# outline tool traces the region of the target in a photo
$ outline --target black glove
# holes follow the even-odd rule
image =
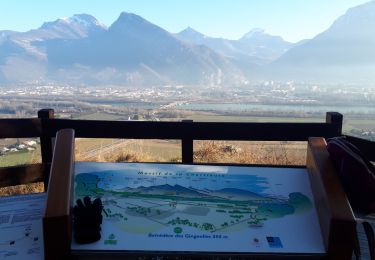
[[[90,197],[86,196],[83,200],[79,199],[76,202],[76,206],[74,206],[73,213],[74,216],[73,219],[74,237],[77,243],[83,244],[87,243],[91,243],[100,240],[101,236],[100,233],[101,229],[100,226],[102,222],[102,217],[101,213],[103,208],[101,200],[97,197],[92,203]]]

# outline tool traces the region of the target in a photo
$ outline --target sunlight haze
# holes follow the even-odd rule
[[[35,0],[37,1],[19,0],[4,0],[0,12],[0,30],[26,31],[40,27],[45,21],[53,21],[59,18],[66,17],[81,13],[90,14],[109,27],[123,11],[137,14],[172,33],[176,33],[189,26],[206,35],[213,37],[220,37],[228,39],[238,39],[254,28],[262,28],[269,34],[282,36],[287,41],[295,42],[313,37],[328,28],[338,16],[342,15],[350,8],[368,2],[364,0],[303,0],[265,0],[261,1],[247,0],[182,0],[178,1],[172,0],[162,0],[152,1],[142,0],[132,1],[128,0],[122,1],[110,0],[106,1],[94,0],[77,0],[55,1]]]

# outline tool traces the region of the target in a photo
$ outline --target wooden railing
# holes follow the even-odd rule
[[[329,137],[341,135],[343,117],[340,113],[332,112],[326,113],[326,123],[251,123],[213,122],[195,122],[187,120],[179,122],[123,121],[74,120],[64,119],[55,119],[53,109],[43,109],[38,112],[38,119],[2,119],[1,122],[0,138],[40,137],[41,145],[41,154],[43,163],[50,163],[52,158],[52,140],[56,135],[57,131],[68,128],[75,130],[76,137],[81,138],[115,138],[138,139],[174,139],[181,140],[182,144],[182,163],[193,163],[193,140],[227,140],[238,141],[242,140],[253,141],[307,141],[308,137],[314,136]]]
[[[79,138],[115,138],[138,139],[174,139],[181,140],[182,158],[182,163],[194,163],[193,158],[193,141],[196,140],[267,141],[307,141],[310,136],[321,137],[327,138],[342,135],[342,129],[343,116],[336,112],[326,112],[326,121],[322,123],[245,123],[223,122],[194,122],[190,120],[185,120],[181,122],[124,121],[75,120],[54,118],[54,113],[53,109],[43,109],[38,112],[38,118],[28,119],[0,119],[0,138],[9,138],[40,137],[41,147],[42,166],[34,166],[36,171],[40,168],[48,168],[51,162],[53,153],[53,141],[58,130],[70,128],[75,130],[75,136]],[[6,174],[0,168],[0,187],[10,182],[5,179]],[[370,142],[367,146],[367,150],[373,150],[374,143]],[[49,176],[44,176],[43,178],[46,182]],[[375,160],[375,154],[371,153],[374,158]],[[45,171],[46,175],[50,171]],[[34,180],[39,180],[35,176]]]

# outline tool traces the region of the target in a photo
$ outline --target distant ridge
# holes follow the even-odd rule
[[[174,84],[199,85],[215,86],[225,84],[240,84],[245,80],[240,70],[223,57],[205,46],[188,45],[175,38],[172,34],[134,14],[123,12],[115,22],[108,28],[104,26],[93,17],[85,14],[75,15],[69,18],[59,19],[53,22],[44,23],[39,29],[23,33],[13,34],[2,42],[0,46],[0,63],[4,64],[2,71],[7,82],[46,82],[50,81],[71,84],[101,85],[105,84],[132,85],[138,86]],[[33,67],[38,67],[38,73],[34,73]],[[19,73],[20,68],[24,68],[23,73]]]
[[[291,49],[282,56],[271,65],[268,72],[270,74],[277,75],[277,79],[292,80],[303,80],[313,82],[360,83],[367,83],[375,81],[375,1],[371,1],[367,3],[350,9],[335,21],[330,28],[310,40],[303,43]]]
[[[79,14],[45,23],[39,28],[25,32],[17,32],[6,30],[0,31],[0,81],[1,85],[24,84],[62,84],[89,85],[150,86],[181,85],[199,87],[233,87],[247,84],[252,81],[267,80],[296,81],[321,83],[369,85],[375,83],[375,0],[350,9],[335,21],[330,28],[310,40],[304,40],[295,44],[285,41],[279,36],[270,35],[258,28],[251,30],[238,40],[209,37],[189,27],[177,34],[173,34],[135,14],[122,12],[116,21],[108,28],[90,14]]]
[[[265,33],[263,29],[256,28],[247,33],[239,40],[231,40],[220,38],[209,37],[189,27],[184,30],[174,35],[178,38],[192,44],[204,45],[210,48],[224,56],[236,60],[243,60],[248,59],[248,62],[260,65],[266,64],[274,60],[280,56],[293,46],[293,44],[285,41],[280,36],[273,36]]]

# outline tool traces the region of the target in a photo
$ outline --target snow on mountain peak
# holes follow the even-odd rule
[[[261,35],[265,34],[265,30],[260,28],[255,28],[253,29],[249,32],[245,34],[242,38],[245,39],[249,39],[255,36]]]
[[[89,28],[93,26],[98,27],[106,28],[106,27],[103,23],[99,22],[96,18],[90,15],[86,14],[76,14],[66,19],[68,22],[73,23],[79,24],[87,28]]]
[[[90,30],[94,28],[100,28],[105,29],[107,28],[104,24],[100,22],[94,17],[90,15],[86,14],[76,14],[71,17],[63,17],[51,22],[45,22],[41,27],[41,29],[47,29],[52,28],[56,26],[77,26],[83,28],[87,28],[84,30]]]

